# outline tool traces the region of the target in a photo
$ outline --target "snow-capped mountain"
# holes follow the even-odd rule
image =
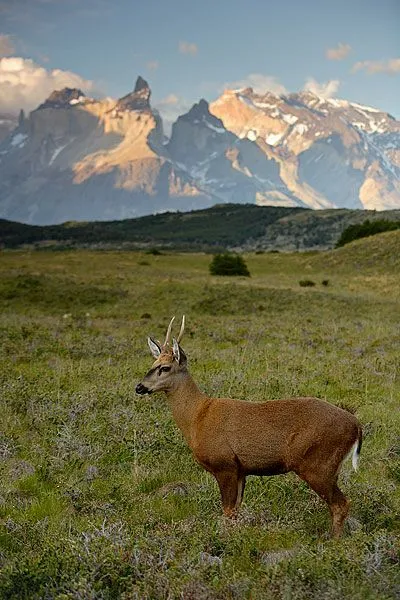
[[[100,220],[129,218],[167,210],[186,210],[213,205],[216,201],[199,190],[191,177],[152,148],[162,147],[164,139],[160,117],[149,108],[150,88],[140,77],[133,92],[118,101],[107,99],[100,101],[85,97],[80,90],[65,89],[54,93],[12,132],[0,145],[0,216],[12,220],[40,224],[47,224],[71,220]]]
[[[319,208],[345,207],[383,210],[400,207],[400,123],[388,114],[373,108],[337,99],[323,99],[309,92],[280,96],[269,93],[258,95],[252,89],[228,90],[210,106],[202,99],[173,124],[170,140],[164,136],[161,116],[150,106],[151,91],[146,81],[139,77],[132,92],[117,100],[88,98],[78,88],[56,91],[27,118],[22,114],[15,129],[0,143],[0,217],[18,221],[43,224],[72,220],[101,220],[126,218],[170,210],[190,210],[224,202],[234,202]]]
[[[343,100],[321,98],[310,92],[278,96],[271,93],[259,95],[248,89],[227,91],[209,107],[211,112],[222,120],[226,128],[241,138],[247,137],[259,146],[268,157],[274,159],[279,165],[281,178],[296,198],[311,208],[333,208],[337,207],[383,209],[400,207],[400,123],[389,115],[376,109]]]

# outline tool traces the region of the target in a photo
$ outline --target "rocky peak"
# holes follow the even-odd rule
[[[198,103],[194,104],[190,110],[185,114],[178,118],[178,122],[180,120],[192,123],[193,124],[198,124],[203,123],[210,128],[216,128],[221,131],[224,130],[224,126],[221,120],[209,112],[209,105],[207,101],[202,98]]]
[[[140,91],[145,89],[150,91],[150,89],[147,81],[145,80],[140,76],[137,77],[139,78],[137,78],[134,90],[134,93],[140,92]]]
[[[37,110],[48,108],[69,108],[84,101],[85,99],[85,95],[80,89],[74,88],[70,88],[66,87],[61,90],[57,90],[53,91],[45,102],[40,105]]]
[[[149,111],[151,110],[150,105],[150,101],[151,91],[149,86],[147,82],[140,75],[136,81],[135,87],[133,91],[118,100],[116,107],[119,110],[126,110]]]

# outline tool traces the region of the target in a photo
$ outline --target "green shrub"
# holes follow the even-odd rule
[[[223,254],[216,254],[210,264],[209,268],[211,275],[236,276],[245,276],[249,277],[250,273],[244,260],[240,255],[225,253]]]
[[[302,287],[313,287],[315,286],[315,282],[311,280],[308,279],[304,279],[299,281],[299,285]]]

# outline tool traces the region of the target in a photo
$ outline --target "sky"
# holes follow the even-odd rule
[[[342,98],[382,109],[400,119],[400,0],[114,0],[0,0],[0,112],[16,112],[22,107],[26,110],[34,109],[54,88],[79,87],[90,96],[121,97],[133,89],[138,74],[148,81],[152,90],[152,103],[170,122],[202,97],[209,101],[216,99],[225,88],[252,87],[260,93],[268,90],[280,94],[309,89],[322,96]]]

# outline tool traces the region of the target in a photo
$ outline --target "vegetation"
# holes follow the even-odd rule
[[[392,231],[400,228],[400,221],[391,221],[386,219],[382,219],[371,221],[368,219],[359,224],[354,224],[347,227],[342,233],[336,245],[337,248],[349,243],[357,239],[367,237],[388,231]]]
[[[386,600],[398,598],[400,587],[400,487],[399,342],[400,281],[392,250],[398,246],[400,230],[381,235],[379,260],[367,260],[376,238],[369,238],[326,254],[267,254],[244,256],[253,277],[234,280],[210,276],[209,256],[198,254],[149,254],[138,252],[55,252],[8,251],[0,253],[0,598],[168,599],[319,599]],[[340,483],[353,505],[344,537],[338,543],[325,537],[330,521],[323,502],[294,475],[249,479],[240,518],[233,525],[221,516],[219,493],[212,477],[195,464],[162,396],[137,397],[133,389],[152,363],[145,337],[163,335],[171,315],[187,314],[186,334],[182,342],[193,375],[201,389],[212,395],[244,398],[253,402],[294,395],[315,395],[356,412],[364,427],[364,442],[357,474],[346,463]],[[299,278],[330,282],[329,286],[299,287]]]
[[[309,279],[303,279],[299,281],[299,285],[302,287],[313,287],[316,285],[314,281]]]
[[[213,275],[232,276],[245,276],[249,277],[250,273],[246,264],[242,256],[236,254],[226,253],[218,254],[214,256],[209,266],[210,273]]]
[[[186,213],[165,213],[120,221],[102,222],[68,222],[60,225],[34,226],[0,220],[1,237],[0,242],[4,247],[13,248],[26,244],[33,244],[47,247],[57,245],[64,247],[117,245],[121,247],[125,245],[150,246],[151,253],[158,250],[155,246],[188,249],[207,250],[224,249],[228,247],[240,245],[249,239],[256,238],[264,234],[267,226],[282,218],[305,210],[296,208],[264,207],[248,204],[223,204],[204,210],[198,210]]]

